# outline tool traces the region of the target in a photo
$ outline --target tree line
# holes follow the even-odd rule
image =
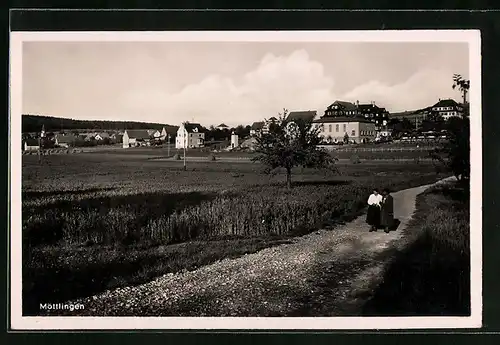
[[[86,120],[79,120],[37,115],[23,114],[22,117],[22,130],[24,133],[29,132],[40,132],[43,125],[46,132],[56,132],[77,130],[81,129],[98,130],[111,130],[154,129],[160,130],[164,127],[171,135],[177,132],[178,126],[174,126],[166,124],[141,122],[123,121]]]
[[[155,129],[160,130],[164,127],[171,136],[175,136],[178,126],[156,123],[139,122],[129,121],[115,121],[93,120],[79,120],[46,116],[22,114],[22,132],[27,133],[40,132],[43,125],[46,132],[67,132],[74,133],[78,130],[94,130],[98,131],[115,130],[126,130]],[[230,136],[233,132],[241,138],[249,136],[251,127],[250,125],[239,125],[235,127],[222,130],[218,129],[213,126],[207,128],[203,128],[206,140],[213,140],[217,141],[230,140]]]

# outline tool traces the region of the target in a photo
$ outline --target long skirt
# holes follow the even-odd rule
[[[382,210],[380,216],[380,225],[384,227],[392,227],[394,222],[394,217],[393,213],[386,210]]]
[[[380,225],[380,208],[377,206],[373,205],[369,205],[368,208],[366,221],[369,225],[376,226]]]

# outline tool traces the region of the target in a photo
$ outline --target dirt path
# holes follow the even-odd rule
[[[69,315],[119,316],[126,315],[149,316],[318,316],[358,314],[361,306],[370,298],[370,293],[380,282],[383,270],[391,255],[391,248],[395,247],[415,209],[415,198],[429,186],[422,186],[393,193],[395,204],[395,217],[401,222],[398,229],[387,234],[382,231],[369,233],[364,215],[349,223],[330,230],[321,230],[296,239],[292,243],[266,249],[235,259],[226,259],[193,271],[165,275],[143,285],[119,289],[78,301],[86,305],[84,310]]]

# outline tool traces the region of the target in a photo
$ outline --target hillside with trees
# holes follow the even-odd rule
[[[89,130],[109,130],[142,129],[155,129],[160,130],[165,126],[166,131],[172,135],[176,133],[178,126],[156,123],[122,121],[81,120],[45,116],[22,114],[22,133],[33,132],[39,132],[43,125],[46,131],[51,132],[69,131],[82,129]]]

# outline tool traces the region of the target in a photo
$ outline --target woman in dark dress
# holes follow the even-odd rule
[[[380,204],[382,200],[382,196],[379,194],[377,189],[374,189],[372,194],[368,197],[368,208],[366,221],[371,227],[369,232],[376,231],[380,223]]]
[[[380,223],[386,233],[389,233],[389,228],[393,225],[394,221],[394,211],[393,198],[390,194],[390,192],[388,189],[384,189],[382,193],[383,196],[381,204]]]

